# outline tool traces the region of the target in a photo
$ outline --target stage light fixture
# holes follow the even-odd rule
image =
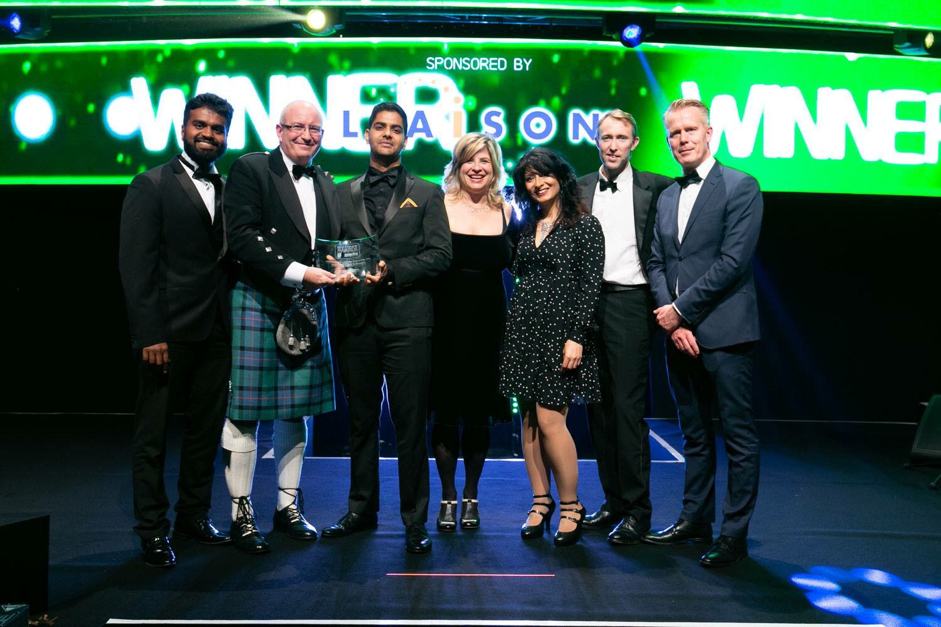
[[[7,26],[13,34],[14,36],[19,35],[22,29],[22,20],[18,13],[13,12],[9,17],[6,23]]]
[[[931,31],[898,30],[894,32],[893,44],[896,52],[908,56],[938,56],[938,49],[935,45],[935,34]]]
[[[603,34],[615,37],[626,47],[635,48],[645,41],[649,40],[655,29],[656,24],[655,17],[651,15],[637,14],[622,15],[618,14],[610,14],[605,16],[603,23]]]
[[[620,40],[623,45],[632,48],[637,47],[643,41],[644,31],[641,25],[635,24],[629,24],[623,28],[620,34]]]
[[[343,14],[339,11],[333,11],[320,8],[316,8],[308,11],[303,17],[302,21],[297,25],[310,35],[319,36],[328,36],[333,34],[338,30],[343,28]]]
[[[47,13],[34,11],[17,11],[6,15],[0,14],[0,37],[10,37],[27,40],[36,40],[46,36],[49,31],[49,17]]]

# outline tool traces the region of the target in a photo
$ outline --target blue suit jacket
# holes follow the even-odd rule
[[[758,340],[760,336],[757,303],[752,267],[752,259],[758,242],[763,212],[763,201],[758,182],[752,176],[716,163],[706,178],[694,205],[681,244],[677,236],[678,207],[681,188],[675,183],[660,195],[651,253],[647,268],[652,290],[658,307],[673,303],[685,318],[701,347],[712,349]],[[679,296],[675,293],[678,280]]]

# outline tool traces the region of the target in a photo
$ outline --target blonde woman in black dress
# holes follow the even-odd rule
[[[522,431],[524,457],[535,500],[520,533],[525,540],[542,536],[557,505],[550,494],[550,470],[556,477],[561,515],[554,543],[559,546],[577,543],[586,511],[577,497],[578,470],[576,448],[565,422],[570,403],[601,401],[599,373],[592,328],[604,267],[604,238],[600,224],[580,201],[575,172],[559,154],[544,148],[536,148],[523,155],[513,173],[517,197],[528,207],[513,268],[516,284],[510,305],[501,360],[501,393],[517,398],[523,412]]]
[[[511,262],[518,231],[509,207],[501,195],[505,179],[499,145],[491,136],[471,132],[459,140],[444,174],[445,204],[452,233],[453,260],[449,271],[440,277],[435,294],[435,326],[433,334],[432,405],[433,413],[432,444],[442,488],[441,506],[437,520],[438,530],[474,529],[480,526],[478,486],[489,447],[491,425],[512,420],[508,402],[498,391],[499,351],[505,323],[507,304],[502,275]],[[463,454],[465,477],[459,516],[455,476],[459,451]]]

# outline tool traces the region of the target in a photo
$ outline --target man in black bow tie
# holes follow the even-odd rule
[[[243,155],[231,168],[225,208],[231,249],[241,268],[232,299],[233,341],[232,394],[222,441],[226,459],[226,480],[232,502],[232,536],[236,547],[248,553],[267,553],[270,547],[259,531],[250,497],[256,460],[258,421],[274,420],[273,438],[278,488],[273,520],[274,529],[298,541],[316,541],[318,531],[304,518],[304,504],[300,481],[308,433],[306,417],[334,410],[334,382],[326,305],[322,288],[335,282],[334,274],[313,266],[315,239],[336,239],[339,233],[338,203],[335,185],[312,161],[319,150],[324,130],[321,112],[310,102],[297,101],[285,106],[276,129],[280,146],[272,152]],[[320,337],[311,340],[315,348],[300,356],[290,355],[278,348],[275,339],[278,322],[299,289],[317,313]]]
[[[176,400],[181,399],[187,422],[182,445],[174,535],[192,537],[205,544],[229,544],[229,536],[215,529],[209,516],[215,457],[225,412],[230,359],[225,225],[222,209],[223,181],[213,163],[225,153],[227,133],[234,112],[230,104],[216,95],[204,93],[190,100],[185,106],[181,133],[183,152],[168,163],[136,176],[128,189],[121,216],[119,264],[126,299],[132,345],[139,361],[139,388],[132,448],[134,513],[146,564],[159,567],[171,567],[177,562],[167,537],[171,525],[166,517],[169,504],[163,477],[168,425]]]
[[[426,441],[433,317],[431,281],[449,267],[452,255],[450,230],[440,188],[408,173],[401,164],[401,153],[407,143],[407,120],[405,112],[395,102],[375,105],[364,135],[371,151],[368,172],[339,186],[343,239],[377,236],[380,260],[375,273],[367,275],[364,282],[342,288],[338,297],[339,365],[350,414],[351,482],[348,513],[322,533],[326,537],[342,536],[376,526],[379,507],[379,422],[385,378],[390,412],[396,430],[401,518],[406,527],[406,550],[423,554],[432,548],[426,529],[429,494],[429,474]]]
[[[663,118],[674,159],[681,165],[684,175],[660,196],[651,256],[647,265],[657,308],[654,312],[660,325],[668,335],[667,354],[670,381],[684,438],[686,468],[683,507],[678,520],[668,528],[648,534],[643,540],[656,545],[712,541],[712,523],[715,519],[716,446],[713,423],[714,415],[721,421],[728,460],[728,482],[719,537],[699,562],[708,567],[733,565],[747,555],[746,537],[758,494],[759,442],[752,407],[752,374],[755,346],[759,337],[758,311],[752,264],[761,228],[763,201],[757,181],[749,175],[716,162],[708,145],[712,135],[708,108],[698,100],[674,100]]]
[[[658,197],[673,181],[667,177],[637,170],[631,166],[630,158],[639,141],[636,122],[629,113],[616,109],[602,115],[596,130],[596,143],[601,160],[601,169],[579,179],[583,201],[600,221],[605,235],[605,267],[597,318],[600,331],[600,352],[602,402],[589,407],[590,425],[605,501],[596,512],[585,517],[584,528],[609,531],[608,541],[616,545],[636,544],[649,528],[652,508],[649,491],[650,469],[649,429],[645,420],[645,404],[648,376],[648,360],[655,323],[652,313],[653,301],[644,267],[649,255]]]

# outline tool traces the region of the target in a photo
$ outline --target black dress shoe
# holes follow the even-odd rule
[[[258,530],[255,518],[249,497],[238,497],[232,500],[237,501],[238,505],[236,520],[231,523],[230,532],[235,547],[241,551],[251,554],[264,554],[270,551],[268,543]]]
[[[748,555],[747,546],[747,541],[743,538],[735,538],[728,536],[720,535],[716,541],[708,551],[701,558],[699,563],[705,567],[721,567],[730,566],[742,560]]]
[[[621,520],[621,515],[604,509],[600,509],[595,512],[586,516],[582,527],[587,530],[609,530]]]
[[[406,550],[410,553],[428,553],[431,549],[432,543],[424,524],[417,523],[406,526]]]
[[[704,543],[712,541],[712,527],[710,523],[696,523],[684,520],[679,518],[676,523],[660,531],[652,531],[643,536],[642,541],[646,543],[660,545],[672,545],[690,542]]]
[[[155,537],[141,540],[144,561],[148,566],[164,568],[176,566],[176,559],[173,551],[166,536],[155,536]]]
[[[460,523],[461,528],[465,530],[478,529],[480,526],[479,503],[477,499],[463,499],[461,508]]]
[[[276,510],[273,520],[273,527],[275,531],[284,532],[293,540],[306,541],[313,541],[317,539],[317,529],[307,521],[303,515],[304,509],[304,503],[302,490],[298,488],[293,491],[294,502],[281,510]],[[290,494],[288,490],[279,488],[280,491]]]
[[[296,504],[292,504],[281,510],[275,512],[273,530],[281,532],[285,532],[292,540],[307,541],[312,541],[316,540],[318,536],[316,528],[307,521],[303,515],[302,511]]]
[[[439,531],[451,532],[456,530],[457,526],[457,501],[446,501],[444,500],[440,502],[440,508],[436,522],[436,526]]]
[[[173,531],[175,536],[179,536],[194,539],[203,544],[210,545],[222,545],[232,543],[231,537],[227,534],[218,530],[213,524],[208,515],[200,515],[202,516],[187,517],[179,516],[176,518]]]
[[[631,515],[627,515],[608,536],[608,542],[615,545],[621,546],[638,544],[649,529],[649,525],[645,527],[641,526],[637,519]]]
[[[375,529],[378,525],[378,518],[376,514],[371,514],[361,515],[349,512],[336,523],[325,528],[322,533],[322,537],[340,537],[349,535],[353,533],[368,529]]]

